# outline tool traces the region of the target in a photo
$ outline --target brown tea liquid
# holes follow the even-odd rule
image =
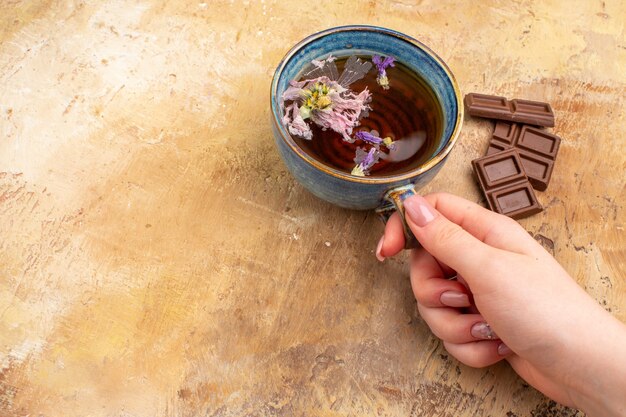
[[[389,136],[395,141],[409,140],[416,135],[426,135],[426,141],[413,156],[406,160],[398,162],[391,162],[382,159],[370,169],[370,176],[389,176],[411,171],[430,159],[434,155],[443,126],[442,113],[432,90],[421,78],[401,63],[395,61],[395,66],[386,70],[390,85],[389,89],[385,90],[376,83],[377,71],[375,65],[364,78],[350,85],[350,89],[356,93],[361,92],[367,86],[372,94],[371,109],[368,116],[361,119],[361,124],[354,129],[353,133],[362,130],[368,131],[376,130],[381,138]],[[311,122],[314,137],[310,140],[294,137],[297,144],[307,153],[319,161],[333,168],[350,173],[355,165],[354,161],[356,149],[361,146],[369,149],[370,145],[359,140],[352,143],[345,142],[341,135],[331,130],[324,131]],[[336,63],[340,74],[348,57],[337,59]],[[361,60],[371,60],[371,56],[362,56]]]

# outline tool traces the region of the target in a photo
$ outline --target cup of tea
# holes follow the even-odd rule
[[[370,26],[343,26],[328,29],[305,38],[292,48],[277,66],[271,86],[271,120],[276,146],[288,169],[298,182],[318,197],[336,205],[350,209],[367,210],[375,209],[385,222],[396,209],[403,219],[407,248],[419,246],[404,220],[403,201],[429,182],[442,167],[456,142],[462,125],[463,109],[460,90],[449,68],[433,51],[417,40],[393,30]],[[385,79],[388,85],[381,84],[375,69],[350,86],[357,91],[367,88],[370,95],[369,114],[361,118],[354,130],[370,132],[381,138],[388,138],[394,144],[379,164],[374,165],[368,175],[354,175],[354,156],[359,141],[347,141],[331,129],[314,127],[308,137],[293,136],[285,122],[286,111],[284,100],[285,92],[311,68],[311,62],[318,63],[331,56],[339,71],[346,66],[346,61],[354,55],[366,62],[374,57],[393,57],[394,65],[386,70]]]

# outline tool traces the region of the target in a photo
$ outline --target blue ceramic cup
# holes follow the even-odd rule
[[[450,70],[436,54],[417,40],[396,31],[372,26],[344,26],[329,29],[312,35],[302,40],[287,53],[276,69],[271,86],[272,125],[276,145],[288,169],[301,184],[316,196],[339,206],[352,209],[376,209],[385,221],[395,209],[399,211],[404,219],[403,200],[412,195],[431,180],[444,164],[458,137],[463,119],[463,110],[460,91]],[[336,169],[315,159],[298,146],[281,121],[283,114],[281,98],[290,81],[297,80],[314,59],[323,59],[330,54],[339,58],[354,55],[373,55],[392,56],[411,70],[429,85],[441,110],[443,125],[432,156],[424,163],[415,169],[395,175],[359,177]],[[418,244],[405,223],[405,235],[408,247],[414,247]]]

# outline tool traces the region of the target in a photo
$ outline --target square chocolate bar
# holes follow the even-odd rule
[[[503,151],[485,156],[472,161],[472,165],[489,206],[491,210],[508,216],[517,219],[529,216],[542,211],[542,207],[538,202],[525,171],[525,166],[518,149],[510,148]]]

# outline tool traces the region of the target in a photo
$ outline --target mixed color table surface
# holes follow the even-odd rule
[[[602,306],[626,322],[626,237],[625,233],[626,109],[626,3],[618,0],[591,2],[488,1],[478,2],[392,0],[363,2],[341,1],[111,1],[103,2],[14,0],[0,4],[0,416],[474,416],[583,415],[556,405],[522,382],[505,363],[485,369],[470,369],[451,358],[417,315],[409,283],[406,255],[378,264],[373,252],[382,229],[374,213],[339,209],[313,197],[289,176],[273,145],[269,121],[269,85],[275,66],[292,45],[312,32],[339,25],[359,23],[386,26],[425,42],[451,66],[463,93],[478,92],[550,102],[557,116],[554,132],[563,138],[549,188],[536,196],[546,210],[520,222]],[[447,191],[484,204],[469,162],[485,153],[494,123],[467,117],[458,143],[447,164],[425,191]]]

